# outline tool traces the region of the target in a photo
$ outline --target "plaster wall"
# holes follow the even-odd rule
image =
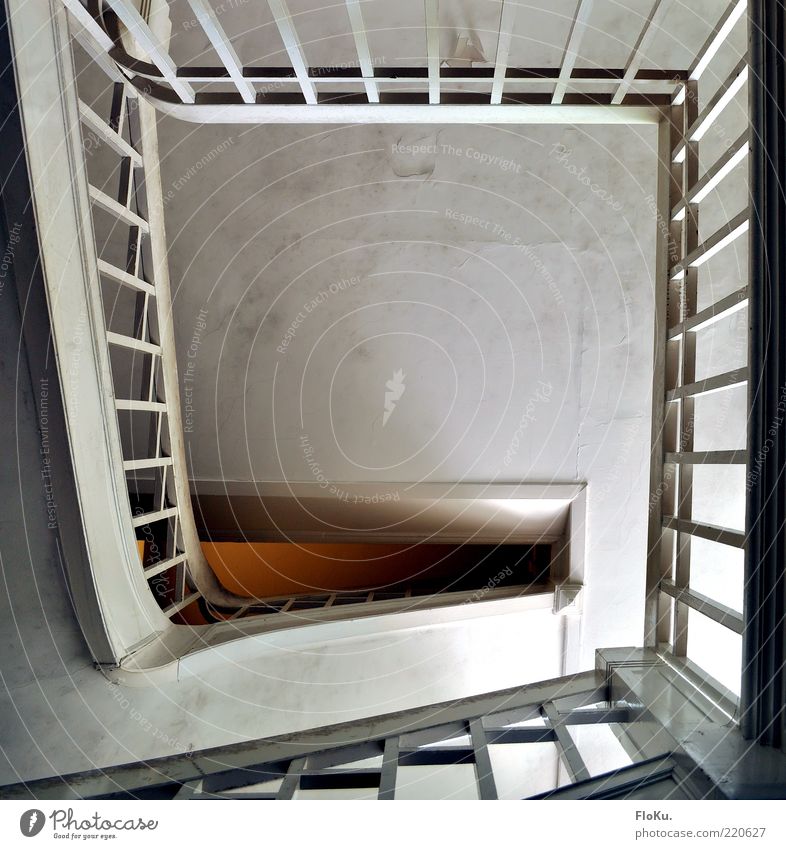
[[[562,618],[546,610],[532,610],[453,621],[450,612],[428,611],[428,615],[402,614],[372,620],[303,628],[233,644],[194,656],[181,664],[178,681],[148,681],[146,686],[115,685],[94,669],[86,657],[46,652],[45,639],[29,640],[27,657],[10,669],[0,703],[4,716],[0,765],[0,784],[187,751],[368,716],[558,676],[562,671]],[[56,611],[59,599],[42,597],[37,606],[28,599],[23,611],[30,623]],[[3,638],[7,645],[16,638],[5,618]],[[23,603],[17,599],[15,610],[21,615]]]
[[[584,663],[591,664],[595,646],[640,641],[648,491],[655,223],[648,197],[655,191],[655,127],[394,127],[196,126],[161,119],[162,166],[183,403],[188,404],[186,438],[196,492],[201,481],[358,480],[379,484],[400,480],[499,482],[588,481],[588,551]],[[398,373],[403,389],[386,417],[385,394]]]

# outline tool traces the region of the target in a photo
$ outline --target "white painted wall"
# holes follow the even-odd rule
[[[4,722],[0,783],[170,754],[358,718],[555,677],[561,674],[562,619],[546,609],[450,622],[450,614],[430,613],[431,624],[401,629],[407,615],[289,631],[244,643],[234,643],[184,662],[179,681],[117,687],[81,659],[62,656],[46,666],[30,640],[31,655],[5,683],[9,689],[0,696]],[[2,623],[4,644],[13,643],[13,628],[6,617]],[[58,606],[57,598],[43,602],[51,612]],[[28,617],[36,613],[28,598]]]
[[[584,665],[597,645],[637,643],[641,636],[650,427],[654,221],[648,196],[655,190],[655,128],[585,127],[202,127],[160,120],[163,177],[181,374],[187,411],[188,447],[195,479],[356,481],[385,482],[406,480],[506,482],[588,480],[588,554]],[[385,422],[385,384],[401,369],[404,388]]]

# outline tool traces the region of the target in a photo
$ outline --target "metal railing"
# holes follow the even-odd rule
[[[95,334],[106,341],[112,366],[113,391],[123,454],[121,463],[128,484],[132,526],[143,548],[141,568],[166,617],[183,623],[182,613],[203,596],[214,605],[239,608],[250,600],[227,593],[220,586],[202,552],[193,517],[187,486],[168,272],[154,112],[126,82],[114,81],[108,114],[101,115],[81,98],[77,104],[86,152],[100,144],[118,159],[107,185],[87,185],[96,229],[96,214],[110,217],[109,235],[96,245],[96,261],[108,325],[123,324],[122,332],[97,325]],[[134,298],[133,318],[117,306],[119,290],[128,290]],[[150,491],[140,497],[140,483]],[[108,183],[115,183],[115,192],[108,193]],[[124,253],[122,265],[116,258]],[[117,314],[126,321],[114,321]]]
[[[189,554],[181,530],[181,513],[174,484],[175,460],[171,453],[170,411],[163,374],[165,346],[161,340],[162,310],[170,307],[165,303],[160,307],[160,292],[155,279],[150,243],[156,237],[151,235],[145,190],[144,160],[140,150],[142,139],[136,93],[123,83],[115,82],[110,114],[101,117],[86,102],[78,101],[85,148],[98,139],[119,157],[119,182],[116,198],[97,186],[89,185],[91,204],[114,217],[117,227],[127,231],[126,261],[122,267],[107,261],[97,249],[97,263],[105,302],[116,296],[117,286],[124,287],[133,293],[135,301],[133,325],[128,335],[107,330],[104,336],[108,345],[130,352],[129,375],[117,368],[113,371],[115,404],[119,416],[132,434],[139,419],[143,417],[148,425],[148,440],[141,457],[132,440],[124,440],[123,470],[132,486],[143,471],[154,474],[154,491],[147,507],[137,506],[132,512],[132,526],[148,541],[143,559],[144,573],[148,581],[157,579],[156,588],[166,586],[166,591],[154,593],[163,601],[164,612],[170,619],[201,596],[188,572]],[[170,359],[175,354],[167,349],[166,354]]]

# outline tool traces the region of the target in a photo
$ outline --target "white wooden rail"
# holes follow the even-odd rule
[[[741,60],[702,107],[699,99],[698,82],[735,27],[745,26],[746,0],[733,0],[721,15],[715,29],[693,62],[688,80],[675,98],[671,113],[671,137],[660,151],[667,183],[661,199],[662,256],[670,257],[660,265],[658,278],[660,311],[657,326],[653,437],[653,465],[648,570],[646,644],[659,647],[672,657],[689,661],[689,610],[697,612],[739,635],[743,631],[743,615],[695,588],[691,576],[691,540],[701,539],[736,548],[745,547],[745,529],[720,526],[693,518],[693,471],[702,464],[746,466],[748,457],[746,449],[695,451],[696,399],[711,393],[728,392],[747,383],[747,366],[696,379],[697,337],[702,330],[748,306],[748,283],[699,310],[699,278],[703,264],[749,232],[749,213],[747,206],[700,242],[699,235],[699,209],[718,200],[711,194],[733,173],[746,166],[749,149],[749,133],[747,129],[706,164],[702,176],[699,169],[699,143],[724,114],[748,78],[747,58]],[[712,682],[727,704],[735,703],[734,695]]]

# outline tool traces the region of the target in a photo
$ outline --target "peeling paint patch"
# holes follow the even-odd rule
[[[437,140],[438,133],[425,133],[416,130],[403,133],[391,147],[390,160],[392,170],[399,177],[423,176],[427,178],[431,176],[435,169],[438,149]]]

